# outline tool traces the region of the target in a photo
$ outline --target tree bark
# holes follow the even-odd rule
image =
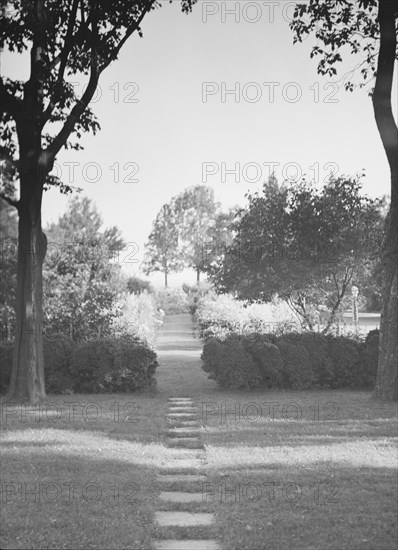
[[[33,180],[32,171],[21,175],[21,196],[18,206],[19,217],[18,230],[18,264],[16,318],[16,330],[13,363],[9,390],[6,400],[21,403],[25,402],[36,403],[45,399],[44,367],[42,325],[43,316],[42,299],[42,266],[46,250],[46,239],[41,226],[41,213],[42,183]],[[21,164],[27,164],[21,157]]]
[[[375,391],[376,397],[398,401],[398,228],[398,133],[392,110],[391,99],[396,47],[396,33],[395,29],[396,3],[388,0],[379,0],[380,45],[376,81],[373,97],[373,108],[376,122],[389,164],[391,176],[391,203],[387,218],[384,238],[381,253],[383,268],[382,310],[381,314],[378,370]]]

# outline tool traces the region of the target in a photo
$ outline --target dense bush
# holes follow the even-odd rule
[[[127,288],[129,293],[138,295],[142,293],[144,290],[149,293],[153,293],[153,289],[151,283],[147,280],[141,278],[135,275],[130,277],[129,277],[126,283]]]
[[[155,373],[157,366],[156,354],[142,341],[130,335],[126,335],[111,339],[105,339],[82,343],[74,343],[61,335],[44,339],[44,355],[46,392],[51,393],[84,393],[131,392],[142,389],[152,389],[155,385]],[[0,357],[1,361],[0,374],[1,392],[5,394],[9,385],[12,366],[12,355],[13,345],[8,343],[0,345]]]
[[[74,391],[81,393],[94,393],[134,391],[140,389],[148,389],[154,387],[154,374],[157,366],[156,355],[152,350],[141,341],[131,336],[127,335],[116,339],[105,339],[78,345],[73,352],[70,369],[74,380]]]
[[[68,338],[62,335],[53,335],[50,337],[44,338],[43,345],[45,372],[45,385],[47,393],[64,394],[73,393],[73,378],[70,370],[70,366],[73,344]]]
[[[229,335],[225,338],[208,338],[205,342],[202,357],[204,370],[223,387],[248,387],[305,389],[314,388],[346,388],[357,389],[373,387],[376,378],[378,350],[378,331],[371,331],[365,342],[343,336],[324,335],[313,333],[288,333],[277,336],[271,334]],[[231,385],[231,372],[237,373],[238,379],[245,381],[241,386]]]
[[[245,349],[243,343],[239,340],[227,338],[223,341],[216,339],[209,340],[204,347],[202,356],[204,363],[204,370],[209,373],[209,378],[214,379],[218,382],[221,387],[236,389],[246,389],[258,387],[262,380],[261,372],[249,353]]]

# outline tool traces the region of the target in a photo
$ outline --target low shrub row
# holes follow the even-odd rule
[[[326,388],[332,389],[343,388],[357,389],[373,387],[376,379],[379,337],[379,330],[370,331],[364,342],[344,336],[322,335],[318,333],[291,333],[280,336],[260,334],[242,335],[230,335],[224,339],[210,338],[205,341],[202,355],[203,367],[209,378],[216,380],[221,387],[235,389],[272,388],[295,389],[300,390]]]
[[[44,356],[46,392],[51,393],[67,394],[72,393],[97,393],[132,392],[137,390],[154,388],[156,382],[154,377],[157,366],[156,353],[140,340],[130,335],[125,335],[110,339],[104,339],[82,343],[73,342],[64,336],[60,335],[44,339]],[[0,371],[0,385],[2,394],[6,392],[9,385],[12,366],[12,344],[1,344],[0,349],[1,366]]]

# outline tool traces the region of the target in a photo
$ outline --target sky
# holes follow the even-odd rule
[[[131,273],[137,272],[144,255],[146,242],[154,219],[161,206],[187,187],[203,184],[213,187],[216,199],[225,207],[246,204],[245,193],[258,191],[273,169],[279,179],[306,175],[321,186],[330,173],[353,175],[365,169],[364,192],[373,197],[389,194],[389,169],[375,123],[371,101],[366,91],[345,92],[340,78],[359,61],[348,55],[335,79],[318,76],[315,62],[309,56],[314,39],[308,38],[301,44],[293,45],[293,32],[288,28],[294,2],[201,1],[195,5],[191,14],[182,14],[179,2],[163,3],[161,8],[147,15],[142,24],[143,38],[134,35],[126,44],[117,61],[102,74],[99,92],[91,104],[102,129],[95,137],[86,134],[82,139],[83,151],[60,151],[54,170],[63,180],[83,189],[82,193],[95,201],[106,226],[118,225],[128,245],[121,257],[123,269]],[[43,225],[55,221],[65,211],[68,199],[56,190],[45,192],[43,203]],[[23,56],[2,53],[1,75],[24,79],[28,77],[28,59]],[[170,276],[170,285],[195,281],[195,273],[185,273]],[[162,284],[163,276],[159,274],[150,279],[155,285]],[[78,91],[85,87],[75,76]]]

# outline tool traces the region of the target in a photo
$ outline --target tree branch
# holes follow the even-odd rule
[[[19,201],[16,201],[10,198],[2,192],[0,190],[0,198],[7,202],[10,205],[14,207],[18,210],[19,206]]]
[[[107,61],[103,65],[100,69],[101,74],[105,68],[115,59],[116,59],[121,49],[130,36],[132,35],[134,31],[138,29],[142,21],[145,16],[150,10],[155,1],[156,0],[147,0],[148,3],[141,13],[137,21],[136,21],[128,27],[124,36],[120,41],[118,45],[114,50]]]
[[[93,35],[93,39],[91,49],[91,59],[90,78],[86,89],[81,99],[76,104],[71,111],[66,120],[63,127],[45,151],[50,159],[53,160],[62,147],[63,147],[74,128],[80,117],[87,107],[95,93],[98,83],[100,72],[99,73],[97,50],[96,51],[98,40],[98,29],[96,21],[94,17],[91,23]]]
[[[21,116],[22,106],[22,101],[11,95],[4,83],[2,78],[0,78],[0,112],[6,112],[10,114],[14,119],[16,121],[20,120]]]

